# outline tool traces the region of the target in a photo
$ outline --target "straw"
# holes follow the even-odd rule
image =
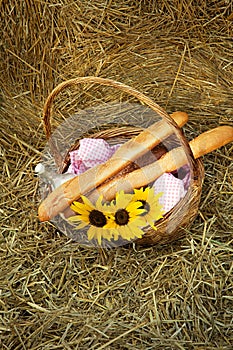
[[[0,103],[0,139],[1,151],[0,198],[1,255],[0,292],[0,348],[17,350],[72,349],[166,349],[219,349],[230,350],[233,342],[232,321],[232,236],[233,231],[232,184],[232,143],[204,157],[205,176],[198,216],[182,240],[160,247],[154,246],[146,248],[137,245],[106,251],[83,248],[70,241],[51,224],[39,224],[36,216],[39,200],[37,192],[38,182],[32,173],[46,142],[41,120],[43,105],[48,95],[57,84],[72,77],[93,75],[117,80],[143,92],[168,112],[183,110],[189,114],[189,122],[184,129],[188,141],[205,131],[222,124],[232,125],[232,92],[233,76],[232,53],[232,3],[223,0],[217,2],[197,1],[101,1],[17,1],[0,1],[1,14]],[[106,88],[86,85],[81,91],[70,90],[58,99],[54,111],[54,127],[78,110],[101,101],[118,101],[123,96]]]

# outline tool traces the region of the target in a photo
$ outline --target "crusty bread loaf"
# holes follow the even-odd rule
[[[135,188],[139,188],[148,184],[154,181],[166,172],[170,172],[175,170],[187,163],[187,158],[185,152],[182,148],[183,147],[179,147],[174,149],[167,153],[155,162],[146,166],[124,175],[120,178],[116,178],[98,187],[95,192],[89,196],[90,200],[95,200],[101,193],[105,200],[110,200],[114,198],[116,193],[121,190],[128,192]]]
[[[195,158],[198,158],[208,153],[212,152],[212,151],[225,145],[228,143],[233,141],[233,127],[229,126],[222,126],[215,128],[205,132],[189,142],[190,148],[191,148]]]

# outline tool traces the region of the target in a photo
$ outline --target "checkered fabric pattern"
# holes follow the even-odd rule
[[[74,151],[70,152],[70,159],[71,163],[68,172],[78,175],[95,166],[96,165],[106,162],[115,152],[121,145],[110,146],[107,142],[102,139],[93,139],[85,138],[80,140],[80,145],[79,149]]]
[[[183,180],[181,180],[175,177],[170,173],[165,173],[154,182],[153,186],[156,194],[160,192],[164,194],[160,197],[159,201],[163,206],[163,211],[164,209],[165,213],[169,211],[178,203],[181,198],[183,198],[186,192],[184,186]]]

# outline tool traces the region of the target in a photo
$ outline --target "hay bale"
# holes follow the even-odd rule
[[[232,124],[232,89],[233,77],[232,54],[232,3],[222,0],[208,5],[207,1],[188,2],[175,0],[171,1],[73,1],[69,0],[44,2],[31,0],[24,2],[10,0],[1,2],[1,57],[0,61],[1,107],[0,129],[1,149],[1,203],[0,216],[1,238],[1,303],[0,344],[3,349],[213,349],[230,349],[233,340],[232,327],[232,240],[233,236],[232,209],[232,145],[228,145],[204,157],[206,174],[199,216],[183,240],[164,247],[141,248],[132,246],[109,251],[85,249],[69,241],[49,223],[39,224],[36,215],[38,203],[37,182],[33,175],[34,166],[38,163],[45,141],[40,118],[43,102],[52,88],[62,81],[76,76],[95,75],[119,80],[146,93],[168,111],[185,110],[191,117],[185,129],[186,138],[191,139],[200,133],[220,124]],[[55,125],[79,108],[90,105],[101,98],[112,100],[121,96],[105,95],[94,86],[80,91],[70,91],[63,100],[58,101]]]

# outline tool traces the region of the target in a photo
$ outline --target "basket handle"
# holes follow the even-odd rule
[[[51,122],[52,106],[55,99],[57,95],[67,88],[81,84],[86,83],[93,83],[101,85],[109,86],[115,88],[135,97],[141,102],[148,106],[166,120],[166,122],[174,127],[175,132],[190,156],[193,161],[191,150],[188,143],[177,125],[173,120],[158,104],[142,93],[135,89],[131,87],[120,82],[109,79],[99,77],[91,76],[87,77],[79,77],[65,81],[61,83],[56,87],[52,91],[49,95],[44,105],[43,114],[43,122],[46,135],[51,151],[54,157],[56,163],[59,170],[62,169],[63,159],[54,143],[51,138],[52,131]]]

